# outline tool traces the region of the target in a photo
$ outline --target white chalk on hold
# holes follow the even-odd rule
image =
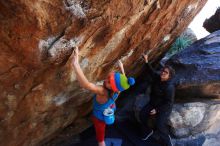
[[[52,43],[53,42],[56,40],[56,37],[50,37],[46,40],[40,40],[38,46],[38,47],[40,50],[40,52],[44,51],[48,49]]]
[[[82,8],[80,3],[78,1],[74,0],[67,0],[66,3],[64,1],[65,8],[68,10],[77,17],[80,18],[85,18],[86,16],[86,14],[84,12],[83,8]]]
[[[66,98],[62,97],[56,97],[54,100],[54,101],[57,106],[59,106],[66,102],[68,100]]]
[[[59,40],[55,42],[51,48],[50,48],[48,52],[49,52],[49,53],[52,57],[57,55],[58,53],[62,51],[63,52],[71,48],[70,44],[69,46],[69,41],[65,40],[67,39],[60,38]]]
[[[187,13],[191,12],[192,10],[197,8],[198,4],[198,2],[193,4],[192,4],[187,7]]]
[[[70,97],[66,96],[68,95],[64,93],[60,93],[60,94],[53,98],[53,103],[54,101],[55,105],[60,106],[61,105],[70,99]]]
[[[73,38],[69,41],[69,45],[72,47],[79,46],[83,40],[83,37],[81,36]]]
[[[57,55],[61,52],[63,52],[67,51],[73,47],[78,46],[79,46],[83,39],[83,38],[81,35],[80,37],[76,37],[71,39],[72,40],[67,40],[61,37],[60,39],[56,40],[56,37],[51,37],[46,40],[40,40],[39,45],[38,45],[41,52],[44,51],[48,51],[48,53],[49,53],[51,57],[53,57]]]
[[[163,39],[163,43],[164,43],[170,40],[171,35],[169,34],[167,34]]]

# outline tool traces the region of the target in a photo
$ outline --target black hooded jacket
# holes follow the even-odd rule
[[[172,110],[173,102],[174,102],[175,90],[175,85],[171,80],[165,81],[161,81],[160,73],[159,75],[152,67],[149,63],[147,63],[147,67],[149,71],[150,75],[152,79],[151,87],[150,98],[150,105],[151,105],[155,108],[160,111],[162,110],[162,111],[166,110],[164,111]]]

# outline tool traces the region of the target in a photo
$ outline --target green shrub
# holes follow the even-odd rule
[[[192,41],[189,39],[185,37],[178,37],[172,45],[168,52],[167,51],[167,55],[165,55],[169,58],[175,54],[179,52],[187,47],[192,44]]]

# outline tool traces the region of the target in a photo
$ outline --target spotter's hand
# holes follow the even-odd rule
[[[155,109],[152,109],[149,114],[151,115],[155,115],[157,113]]]
[[[148,62],[148,54],[142,54],[143,57],[146,63]]]

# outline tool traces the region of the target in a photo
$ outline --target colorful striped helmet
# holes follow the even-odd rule
[[[122,91],[126,90],[131,86],[135,84],[135,79],[131,77],[128,78],[124,75],[117,72],[114,72],[110,74],[110,83],[111,87],[114,92]]]

